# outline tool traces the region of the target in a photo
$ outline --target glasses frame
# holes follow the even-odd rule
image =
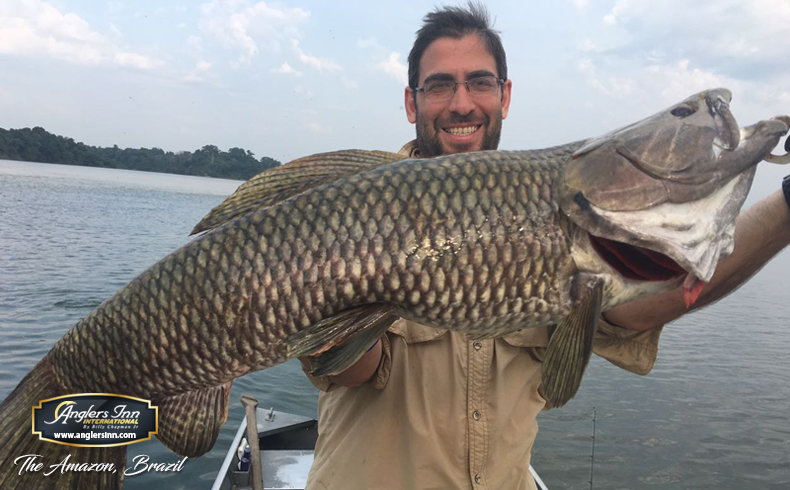
[[[497,89],[502,89],[506,80],[498,78],[494,75],[479,75],[462,81],[446,80],[440,80],[441,82],[452,83],[453,85],[453,89],[449,96],[445,97],[431,97],[428,92],[425,91],[425,84],[421,87],[416,87],[412,89],[416,96],[417,93],[423,93],[427,100],[441,102],[450,100],[454,97],[458,89],[458,85],[465,85],[468,94],[472,96],[485,95],[485,94],[474,93],[470,87],[470,82],[478,79],[491,77],[494,78],[498,85]]]

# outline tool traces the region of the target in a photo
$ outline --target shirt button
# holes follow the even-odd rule
[[[480,412],[476,410],[472,413],[474,420],[479,420],[481,416]]]
[[[473,344],[474,349],[476,350],[480,350],[482,347],[482,343],[479,341],[475,341]]]
[[[480,475],[478,474],[477,473],[474,477],[474,482],[479,485],[482,479]]]

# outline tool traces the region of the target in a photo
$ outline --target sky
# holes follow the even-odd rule
[[[415,135],[403,109],[407,56],[423,16],[436,6],[464,4],[460,2],[374,1],[139,0],[102,2],[94,0],[1,0],[0,5],[0,128],[39,127],[93,146],[156,147],[169,151],[192,151],[210,143],[224,150],[237,146],[284,162],[312,153],[348,148],[396,150]],[[510,113],[503,126],[501,149],[541,148],[601,134],[646,117],[698,91],[720,86],[733,90],[732,111],[742,126],[790,111],[790,0],[723,0],[688,2],[684,0],[561,0],[550,2],[498,0],[485,2],[506,49],[513,92]]]

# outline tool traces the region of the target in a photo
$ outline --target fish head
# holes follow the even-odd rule
[[[569,161],[558,189],[559,205],[569,219],[586,232],[586,238],[573,245],[584,252],[578,261],[593,270],[605,262],[609,273],[614,270],[624,282],[679,282],[682,277],[693,277],[705,282],[709,281],[719,260],[733,252],[735,220],[751,186],[757,163],[766,158],[788,129],[788,117],[781,116],[740,129],[729,108],[731,93],[725,89],[713,89],[696,94],[644,120],[583,143]]]
[[[686,202],[706,195],[724,179],[728,179],[754,163],[752,158],[743,158],[744,148],[738,150],[741,139],[741,130],[729,108],[731,94],[727,89],[719,88],[698,93],[650,117],[597,138],[590,139],[577,149],[565,172],[564,182],[567,187],[584,192],[585,197],[599,207],[613,211],[629,211],[643,209],[665,202]],[[759,131],[748,141],[760,160],[768,153],[755,145],[756,139],[765,144],[765,132]],[[737,153],[737,159],[731,158]]]

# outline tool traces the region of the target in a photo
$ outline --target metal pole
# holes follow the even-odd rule
[[[244,393],[240,398],[245,409],[247,425],[247,436],[250,447],[251,457],[252,479],[253,490],[263,490],[263,483],[261,459],[257,426],[256,409],[258,405],[258,399]]]

